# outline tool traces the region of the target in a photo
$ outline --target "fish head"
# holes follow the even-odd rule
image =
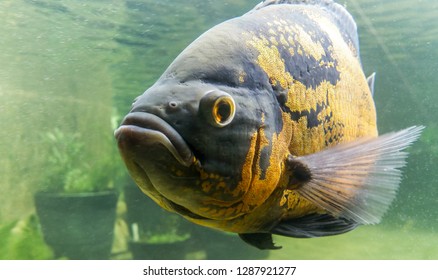
[[[135,100],[131,110],[115,133],[121,155],[131,175],[142,191],[165,209],[176,212],[190,219],[231,219],[244,213],[238,206],[248,194],[250,175],[255,155],[251,150],[255,149],[254,133],[262,124],[260,111],[249,107],[257,105],[248,101],[248,93],[228,87],[217,86],[199,81],[182,82],[171,79],[160,80]]]

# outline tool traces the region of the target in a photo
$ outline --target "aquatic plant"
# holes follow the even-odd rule
[[[42,135],[42,139],[49,147],[46,168],[44,172],[43,189],[50,192],[65,192],[69,193],[88,192],[93,192],[111,189],[115,188],[117,184],[115,182],[123,176],[121,167],[118,160],[114,160],[114,157],[118,156],[115,151],[111,152],[95,162],[88,162],[84,150],[84,144],[81,140],[81,135],[78,133],[66,133],[55,127],[55,129]]]
[[[7,259],[49,259],[53,258],[53,253],[48,246],[44,243],[42,235],[40,231],[37,217],[32,214],[21,219],[6,224],[0,225],[0,259],[6,260]]]

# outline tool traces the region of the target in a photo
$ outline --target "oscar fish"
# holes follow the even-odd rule
[[[330,0],[266,0],[242,16],[221,23],[208,30],[182,51],[156,82],[134,101],[131,109],[115,133],[121,155],[131,176],[142,191],[163,208],[179,214],[194,223],[211,228],[237,233],[245,242],[261,249],[281,249],[273,241],[272,234],[302,238],[328,236],[349,232],[359,225],[378,224],[395,197],[407,155],[404,150],[420,136],[423,126],[415,126],[393,133],[378,135],[373,97],[375,75],[365,76],[361,65],[357,29],[354,19],[344,7]]]

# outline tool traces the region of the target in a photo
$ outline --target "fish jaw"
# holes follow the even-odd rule
[[[179,192],[194,185],[199,176],[194,165],[195,157],[187,143],[184,140],[170,125],[160,118],[150,113],[138,112],[127,114],[120,127],[115,132],[115,137],[117,140],[120,153],[127,167],[130,174],[141,190],[164,208],[173,211],[178,212],[178,205],[190,206],[192,203],[183,196],[178,195]]]

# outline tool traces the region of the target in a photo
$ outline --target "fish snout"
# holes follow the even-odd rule
[[[130,113],[125,117],[120,126],[115,132],[115,137],[118,142],[119,148],[122,154],[127,152],[127,150],[133,150],[138,149],[147,150],[148,147],[152,147],[157,144],[164,146],[175,158],[181,165],[188,167],[194,162],[194,156],[189,146],[179,133],[170,125],[165,121],[156,115],[149,113],[136,111]],[[149,155],[142,155],[146,157]]]

